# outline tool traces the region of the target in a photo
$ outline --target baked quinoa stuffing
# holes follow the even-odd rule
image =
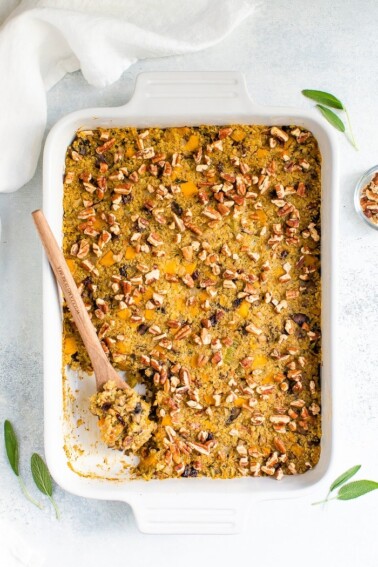
[[[109,447],[125,451],[131,451],[134,453],[140,449],[149,439],[156,426],[153,422],[149,420],[150,406],[137,395],[133,390],[117,388],[115,382],[109,381],[104,386],[103,390],[92,397],[90,408],[92,413],[99,417],[99,424],[101,436],[103,440]]]
[[[242,476],[270,476],[280,479],[285,474],[304,473],[319,461],[321,428],[320,405],[320,242],[321,156],[313,134],[294,126],[274,127],[232,125],[139,130],[134,128],[79,131],[67,151],[64,185],[64,253],[104,349],[115,369],[125,371],[129,385],[143,384],[146,391],[139,418],[129,394],[111,384],[91,400],[91,411],[98,416],[103,440],[111,447],[136,453],[140,462],[132,468],[131,477],[143,479],[200,476],[227,478]],[[91,372],[90,361],[68,311],[64,309],[64,364]],[[140,426],[139,420],[146,420],[146,438],[129,436],[129,427]]]

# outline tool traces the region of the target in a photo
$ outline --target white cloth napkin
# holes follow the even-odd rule
[[[206,48],[220,41],[250,14],[253,8],[251,0],[23,0],[8,17],[0,31],[0,96],[2,147],[0,158],[2,173],[0,177],[0,192],[13,192],[30,180],[35,171],[46,123],[46,91],[58,82],[66,73],[81,69],[84,76],[89,83],[96,86],[104,86],[117,80],[125,70],[139,59],[189,53]]]

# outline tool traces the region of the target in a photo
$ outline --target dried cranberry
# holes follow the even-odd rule
[[[194,281],[198,280],[200,274],[199,270],[195,270],[192,274],[191,276]]]
[[[129,195],[122,195],[122,200],[123,204],[126,204],[132,201],[132,194],[127,194]]]
[[[321,349],[321,346],[319,341],[318,341],[314,343],[313,346],[310,347],[315,354],[319,354]]]
[[[119,422],[120,423],[124,426],[126,425],[124,419],[118,414],[116,414],[116,417]]]
[[[100,163],[104,163],[106,164],[108,163],[103,154],[98,154],[95,165],[97,166],[95,167],[100,167]]]
[[[198,475],[198,471],[191,465],[186,465],[184,471],[181,476],[185,478],[190,477],[197,477]]]
[[[301,326],[305,323],[307,323],[307,325],[310,321],[309,317],[305,314],[301,313],[296,313],[291,316],[291,317],[295,323]]]
[[[243,300],[242,298],[236,298],[233,302],[233,307],[236,308],[240,306]]]
[[[153,421],[157,421],[158,419],[157,410],[157,406],[152,405],[149,414],[149,419]]]
[[[183,211],[182,207],[176,202],[174,200],[171,204],[171,210],[178,216],[182,216],[183,212]]]
[[[149,328],[149,326],[143,323],[137,327],[137,332],[141,335],[145,335]]]
[[[240,407],[234,407],[233,409],[232,407],[230,414],[225,423],[226,425],[230,425],[240,414],[242,410],[241,409]]]
[[[119,270],[120,275],[124,277],[127,277],[127,267],[124,265],[120,267]]]
[[[142,410],[141,402],[137,402],[137,404],[135,406],[134,410],[134,414],[139,414],[143,411]]]
[[[225,314],[224,311],[219,309],[209,317],[209,319],[211,323],[212,326],[214,326],[223,318]]]
[[[216,313],[213,313],[209,318],[210,321],[212,326],[215,326],[217,322]]]

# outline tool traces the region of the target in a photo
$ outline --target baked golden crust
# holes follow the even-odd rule
[[[156,428],[148,442],[136,452],[141,461],[132,471],[132,477],[161,478],[202,475],[225,478],[267,475],[281,478],[283,474],[303,473],[318,462],[320,451],[320,237],[321,159],[316,141],[310,133],[295,127],[271,127],[232,125],[139,130],[132,128],[79,132],[67,151],[64,196],[64,252],[105,350],[116,368],[126,371],[129,384],[144,383]],[[89,359],[66,310],[64,320],[64,363],[91,371]]]

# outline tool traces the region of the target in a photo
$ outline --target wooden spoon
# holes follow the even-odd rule
[[[134,391],[118,374],[109,361],[102,347],[99,339],[78,290],[61,250],[42,211],[37,209],[32,214],[36,227],[43,245],[50,264],[61,289],[83,342],[87,351],[92,364],[95,375],[97,391],[101,391],[106,383],[111,380],[115,382],[117,387]]]
[[[52,269],[59,284],[91,361],[95,375],[97,391],[97,398],[108,395],[103,389],[117,389],[115,403],[123,403],[123,414],[117,416],[116,424],[113,423],[114,416],[107,413],[103,403],[96,399],[92,400],[91,412],[101,418],[98,422],[102,438],[106,444],[113,448],[134,453],[148,441],[156,428],[156,424],[149,419],[150,405],[139,396],[118,374],[112,366],[103,350],[100,342],[64,257],[41,210],[37,210],[32,213],[33,218]],[[122,392],[119,397],[119,389],[125,390],[126,395]],[[123,426],[119,432],[120,422]],[[109,382],[108,387],[104,386]]]

